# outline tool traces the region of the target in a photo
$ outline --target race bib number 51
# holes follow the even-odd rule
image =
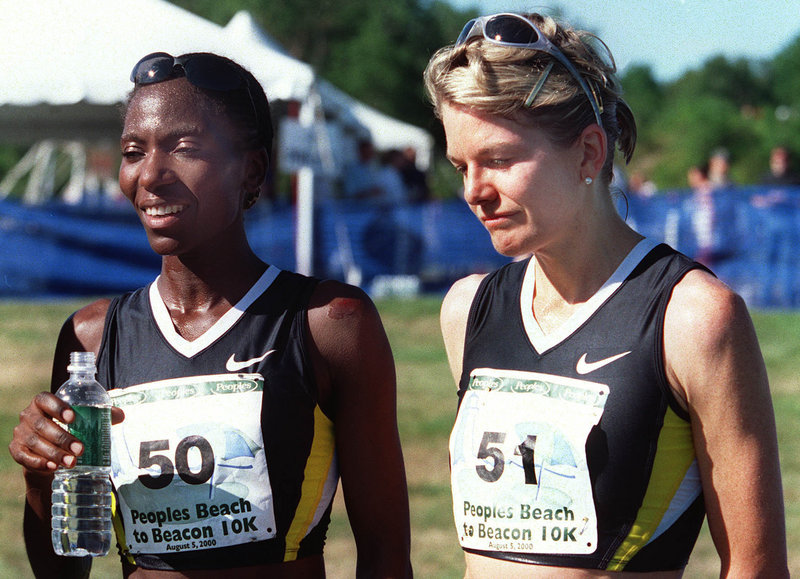
[[[256,374],[226,374],[166,380],[110,391],[114,404],[125,411],[125,421],[112,427],[112,477],[119,496],[128,550],[132,553],[163,553],[209,549],[268,539],[276,535],[272,495],[261,429],[263,378]]]
[[[469,385],[463,397],[450,439],[451,475],[455,521],[462,547],[481,550],[554,554],[586,554],[595,551],[597,543],[597,521],[584,446],[591,428],[599,422],[608,394],[607,386],[591,382],[535,373],[482,368],[472,371]]]

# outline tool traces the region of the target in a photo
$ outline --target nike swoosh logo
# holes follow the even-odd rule
[[[603,367],[631,353],[631,351],[627,351],[610,357],[593,362],[586,362],[587,353],[583,354],[577,363],[576,368],[576,373],[583,375],[590,373]]]
[[[239,362],[235,361],[235,354],[232,354],[226,363],[226,369],[231,372],[236,372],[262,361],[276,350],[273,349],[268,351],[261,356]]]

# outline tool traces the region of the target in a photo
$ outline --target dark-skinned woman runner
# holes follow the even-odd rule
[[[394,365],[390,348],[375,306],[361,290],[335,281],[321,281],[279,269],[262,261],[252,250],[245,234],[244,213],[255,202],[268,167],[273,135],[268,101],[255,77],[233,61],[208,53],[192,53],[175,58],[163,52],[145,56],[133,69],[134,88],[128,101],[121,140],[120,187],[138,214],[154,251],[163,257],[160,276],[148,286],[112,300],[101,299],[76,312],[64,325],[56,346],[52,384],[54,389],[64,380],[68,353],[79,350],[97,353],[98,379],[108,388],[116,406],[112,438],[112,475],[118,504],[114,523],[125,577],[215,577],[324,578],[323,546],[339,474],[357,549],[357,577],[411,577],[408,501],[403,460],[397,431]],[[36,577],[62,577],[87,573],[88,561],[55,557],[50,544],[50,481],[57,466],[73,467],[82,445],[52,421],[71,422],[74,411],[50,393],[40,393],[22,413],[9,450],[23,468],[27,486],[25,539]]]

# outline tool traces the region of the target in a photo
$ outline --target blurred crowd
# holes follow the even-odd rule
[[[404,150],[390,149],[378,155],[372,142],[368,140],[361,140],[358,144],[358,152],[357,159],[345,167],[341,185],[341,194],[344,199],[355,200],[369,200],[394,205],[425,202],[431,198],[426,174],[417,167],[415,150],[410,147]]]
[[[686,175],[687,189],[664,191],[640,174],[633,173],[627,181],[620,174],[617,186],[626,192],[626,203],[619,209],[627,212],[628,221],[646,235],[664,240],[705,265],[747,298],[749,303],[760,306],[800,307],[800,255],[795,251],[800,239],[800,175],[791,150],[783,146],[776,146],[771,151],[768,165],[755,183],[739,183],[730,176],[731,154],[725,147],[713,150],[705,161],[689,168]]]

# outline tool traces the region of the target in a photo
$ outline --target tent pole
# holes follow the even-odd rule
[[[296,272],[306,275],[314,275],[314,207],[315,203],[314,192],[314,171],[310,165],[306,164],[297,171],[297,187],[296,206],[297,210],[295,243],[296,263]],[[306,101],[301,105],[297,115],[300,125],[306,128],[311,127],[314,121],[315,107],[313,100],[307,97]]]
[[[297,213],[295,242],[296,260],[296,272],[306,275],[313,275],[314,219],[314,172],[309,166],[302,166],[297,173]]]

